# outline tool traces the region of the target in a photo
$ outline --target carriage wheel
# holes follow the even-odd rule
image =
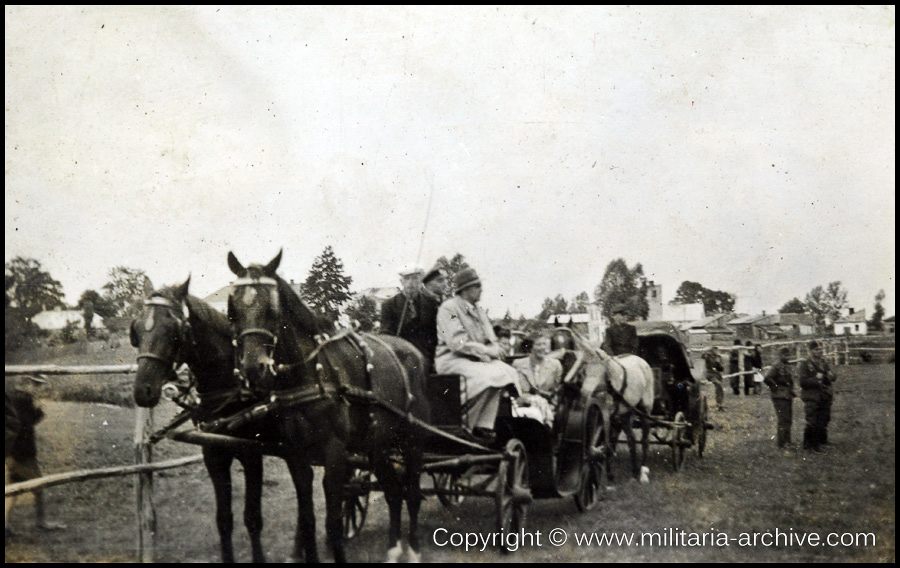
[[[674,471],[680,471],[685,459],[685,446],[687,442],[686,435],[688,426],[684,413],[680,411],[675,415],[673,428],[670,439],[670,444],[673,454],[673,460],[672,462]]]
[[[465,495],[455,492],[460,490],[460,475],[455,473],[438,473],[433,476],[434,488],[447,491],[455,491],[451,494],[446,494],[438,493],[437,496],[442,505],[449,509],[452,509],[460,505],[465,499]]]
[[[707,414],[708,410],[706,397],[701,398],[700,410],[697,423],[694,427],[695,435],[695,439],[697,446],[698,457],[702,458],[705,449],[707,438],[707,428],[706,430]]]
[[[343,519],[343,534],[346,539],[352,539],[359,534],[366,520],[370,497],[370,488],[372,476],[371,472],[358,469],[353,469],[348,483],[345,487],[345,494],[342,513]]]
[[[500,462],[497,473],[496,503],[497,513],[497,532],[518,533],[524,530],[528,506],[532,499],[529,484],[529,478],[527,458],[524,445],[518,440],[514,438],[507,442],[504,453],[506,457]],[[501,539],[501,553],[513,552],[506,545],[505,539]]]
[[[608,464],[607,456],[608,442],[608,433],[599,407],[593,405],[588,412],[588,416],[585,426],[585,433],[580,490],[574,495],[575,504],[580,513],[596,508],[603,498],[603,485],[606,481]]]

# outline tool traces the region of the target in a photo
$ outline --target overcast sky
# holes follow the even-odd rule
[[[871,314],[874,296],[883,288],[888,316],[895,312],[895,7],[505,7],[493,8],[5,7],[5,258],[33,257],[63,285],[67,301],[74,304],[85,289],[101,289],[114,265],[143,269],[157,287],[181,282],[191,273],[193,294],[205,296],[233,279],[225,261],[229,249],[245,264],[269,261],[283,246],[282,277],[303,280],[315,258],[330,244],[353,280],[352,289],[398,285],[397,268],[412,262],[428,267],[440,256],[461,253],[484,280],[483,304],[495,315],[536,315],[545,297],[592,294],[612,259],[641,264],[669,302],[684,279],[736,294],[739,312],[772,311],[816,286],[842,280],[852,305]]]

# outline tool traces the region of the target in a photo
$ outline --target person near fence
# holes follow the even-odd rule
[[[718,411],[724,411],[724,389],[722,376],[723,368],[722,360],[717,348],[714,344],[703,356],[705,364],[705,378],[713,384],[715,392],[715,398]]]
[[[762,386],[764,382],[762,353],[760,344],[754,345],[749,339],[744,346],[752,348],[745,357],[745,368],[751,369],[753,373],[744,376],[745,390],[745,395],[752,393],[757,395],[761,394]]]
[[[515,400],[514,415],[533,418],[552,427],[555,411],[553,403],[562,377],[562,365],[559,360],[550,356],[551,346],[551,339],[549,335],[541,334],[534,341],[531,353],[526,357],[520,358],[513,361],[513,366],[519,374],[519,387],[520,397]]]
[[[821,345],[817,341],[813,340],[808,343],[808,358],[800,362],[798,372],[799,381],[801,388],[801,395],[805,408],[805,427],[803,441],[803,448],[821,454],[826,453],[822,447],[828,444],[827,428],[830,421],[833,398],[833,384],[835,380],[835,375],[827,361],[823,358]]]
[[[11,484],[38,478],[42,476],[37,457],[37,449],[35,425],[43,419],[44,413],[35,403],[33,395],[8,381],[5,390],[6,404],[5,461],[5,482],[7,486]],[[37,528],[45,530],[56,530],[66,528],[63,524],[46,519],[44,492],[40,489],[33,490],[35,511],[35,519]],[[7,539],[14,535],[10,525],[10,512],[17,497],[5,498],[5,535]]]
[[[741,375],[739,374],[742,370],[740,364],[740,357],[742,342],[738,339],[734,339],[734,345],[729,354],[729,360],[728,373],[730,376],[730,384],[734,395],[739,396],[740,394]]]
[[[473,437],[484,443],[492,443],[496,438],[494,427],[504,390],[510,389],[517,392],[518,374],[514,368],[500,360],[501,352],[491,322],[486,313],[478,304],[482,291],[481,281],[474,269],[467,267],[458,273],[456,280],[456,295],[442,303],[439,309],[437,319],[438,342],[435,361],[436,371],[441,374],[459,374],[465,378],[465,414],[468,428]]]
[[[779,360],[768,372],[765,376],[765,384],[769,387],[776,416],[777,427],[776,436],[777,447],[784,448],[790,445],[791,441],[792,410],[793,400],[797,395],[795,391],[790,360],[790,349],[783,347],[779,351]]]

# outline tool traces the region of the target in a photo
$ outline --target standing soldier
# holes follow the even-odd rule
[[[735,396],[740,395],[741,372],[740,363],[740,354],[741,350],[738,348],[742,345],[740,340],[736,339],[734,342],[734,348],[730,351],[729,358],[729,368],[728,372],[730,376],[730,384]]]
[[[715,390],[715,397],[718,411],[724,411],[724,388],[722,380],[723,364],[716,346],[711,346],[707,352],[703,356],[705,363],[705,375],[706,379],[713,383]]]
[[[793,399],[796,395],[789,361],[790,355],[790,350],[783,346],[779,351],[779,360],[766,375],[764,382],[770,388],[777,421],[777,446],[782,449],[790,444],[792,419],[792,407]]]
[[[835,374],[823,357],[821,347],[817,341],[813,340],[808,343],[809,357],[800,363],[799,370],[799,380],[802,391],[801,396],[805,406],[805,426],[803,444],[803,448],[819,454],[826,454],[820,446],[828,444],[827,433],[833,399],[833,389],[832,385],[835,379]]]

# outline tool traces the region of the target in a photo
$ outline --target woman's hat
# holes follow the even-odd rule
[[[471,268],[467,268],[460,270],[456,277],[456,292],[458,293],[473,286],[481,285],[481,282],[475,270]]]

